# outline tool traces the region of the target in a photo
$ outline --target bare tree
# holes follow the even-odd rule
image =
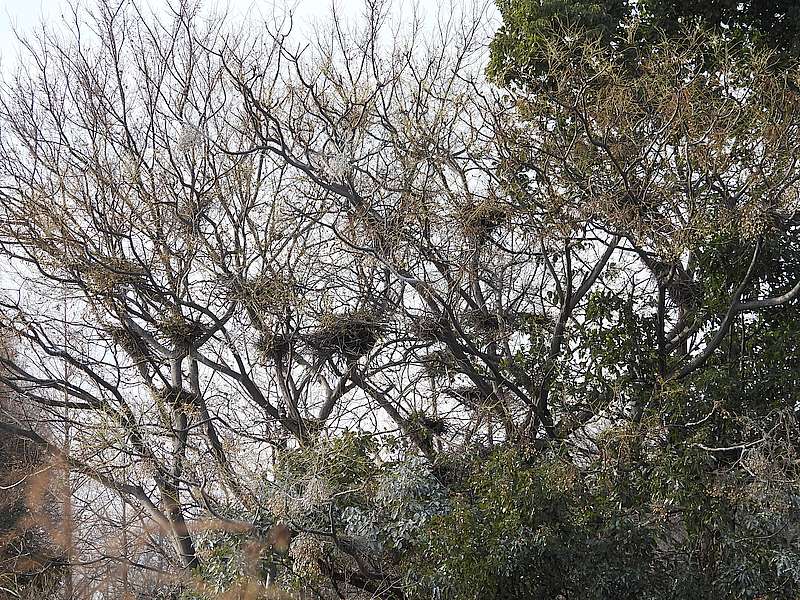
[[[469,390],[448,386],[450,404],[498,415],[507,435],[513,431],[512,405],[531,402],[531,394],[497,368],[510,343],[492,338],[510,326],[529,284],[513,281],[526,250],[524,231],[503,234],[511,245],[491,280],[480,256],[505,243],[491,235],[515,215],[476,174],[492,174],[489,96],[483,94],[474,57],[482,51],[480,12],[445,24],[438,42],[422,48],[417,27],[388,41],[385,6],[368,5],[363,29],[352,34],[336,19],[311,48],[294,47],[285,28],[231,37],[222,20],[200,21],[193,7],[181,5],[166,28],[131,5],[103,3],[93,20],[76,11],[74,27],[63,38],[46,32],[28,46],[31,62],[5,86],[2,101],[3,250],[18,287],[3,298],[4,323],[23,347],[18,358],[4,360],[6,384],[27,401],[41,405],[72,430],[69,450],[21,426],[3,425],[5,431],[23,435],[75,471],[116,492],[173,539],[176,566],[191,571],[201,564],[192,530],[198,526],[252,531],[252,521],[229,518],[229,506],[256,515],[259,473],[252,461],[266,449],[308,444],[321,435],[367,423],[377,432],[399,428],[422,454],[434,457],[433,435],[444,433],[430,407],[429,379],[419,365],[453,364],[453,380],[467,378]],[[380,574],[365,572],[345,579],[377,594],[385,585]],[[441,342],[443,362],[428,351]],[[64,314],[55,308],[66,297],[69,306]]]

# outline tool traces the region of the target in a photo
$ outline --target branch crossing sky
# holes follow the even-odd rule
[[[54,24],[61,19],[70,17],[70,2],[66,0],[0,0],[0,69],[5,72],[16,64],[18,53],[18,42],[13,31],[21,33],[32,33],[42,22]],[[363,4],[361,0],[290,0],[222,0],[201,2],[203,6],[211,8],[227,9],[234,21],[242,19],[246,15],[267,19],[275,13],[282,14],[289,10],[293,12],[295,24],[302,29],[328,16],[334,4],[338,13],[347,17],[360,15]],[[421,10],[429,16],[435,13],[439,7],[439,0],[419,0],[418,4]],[[156,7],[169,5],[169,0],[144,0],[139,3]],[[96,0],[83,0],[82,4],[92,6]]]

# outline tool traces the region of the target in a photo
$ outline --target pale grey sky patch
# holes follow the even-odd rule
[[[295,27],[301,31],[319,21],[323,21],[330,13],[334,2],[338,13],[346,18],[356,18],[361,14],[364,5],[363,0],[219,0],[202,2],[204,6],[210,9],[227,7],[233,21],[241,21],[248,15],[248,21],[268,19],[273,15],[292,11]],[[16,63],[19,50],[14,31],[28,34],[36,30],[41,23],[55,24],[65,16],[69,18],[69,0],[0,0],[0,69],[5,72]],[[416,0],[417,7],[427,19],[435,18],[436,14],[449,1],[445,0]],[[401,19],[410,13],[411,1],[393,3]],[[168,0],[145,0],[141,3],[155,7],[168,5]],[[81,4],[92,6],[96,0],[87,0]]]

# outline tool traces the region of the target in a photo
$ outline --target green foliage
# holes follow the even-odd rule
[[[248,542],[248,538],[242,534],[222,533],[209,533],[196,536],[197,550],[202,559],[201,570],[196,574],[202,581],[202,591],[186,591],[180,600],[204,600],[208,598],[214,598],[246,580],[265,581],[273,565],[267,547],[257,548]]]
[[[607,498],[593,494],[575,467],[558,457],[528,457],[518,450],[508,449],[495,451],[454,494],[452,511],[431,520],[423,545],[410,561],[411,579],[415,582],[414,598],[478,599],[499,598],[507,599],[571,597],[592,598],[638,598],[659,575],[649,559],[654,550],[654,530],[637,521],[635,514],[615,510]]]
[[[601,397],[616,389],[617,399],[623,402],[633,402],[638,406],[647,401],[658,371],[655,332],[655,307],[636,307],[629,298],[609,292],[597,292],[589,298],[586,310],[586,325],[582,340],[587,353],[585,360],[580,363],[585,369],[586,381],[581,384],[578,394],[587,395],[592,391],[602,392]],[[596,412],[600,412],[605,406],[592,403]]]
[[[617,35],[621,20],[629,12],[624,0],[498,0],[498,6],[503,17],[503,24],[496,34],[491,47],[491,59],[488,69],[489,76],[503,84],[514,82],[521,83],[540,74],[544,64],[538,54],[544,37],[551,35],[552,31],[563,27],[581,31],[586,35],[607,42]]]
[[[762,45],[790,56],[797,56],[800,51],[800,4],[791,0],[751,0],[744,2],[736,0],[712,0],[701,2],[693,0],[679,0],[671,2],[660,2],[656,0],[643,0],[639,4],[647,22],[664,29],[671,34],[679,32],[682,25],[689,23],[697,23],[716,32],[724,32],[749,44]]]
[[[616,49],[620,58],[631,58],[631,45],[636,46],[633,55],[641,53],[648,43],[666,36],[675,44],[682,44],[687,30],[696,27],[752,49],[766,49],[773,53],[774,68],[786,67],[787,62],[800,56],[800,5],[790,0],[751,0],[744,2],[733,0],[713,0],[706,2],[687,0],[664,2],[655,0],[499,0],[498,5],[504,22],[496,34],[491,47],[491,59],[487,70],[488,76],[503,85],[515,84],[528,85],[542,80],[543,76],[558,77],[555,73],[547,73],[542,42],[554,36],[563,35],[591,40]],[[635,29],[624,24],[631,21],[636,23]]]
[[[378,442],[374,437],[352,433],[346,433],[328,440],[321,440],[316,444],[282,452],[279,458],[277,470],[277,481],[296,481],[315,474],[320,474],[328,480],[334,489],[343,490],[355,485],[364,485],[370,481],[377,469],[375,458],[379,448]]]
[[[430,520],[418,545],[405,557],[411,597],[459,600],[537,598],[625,599],[710,598],[790,598],[800,591],[797,519],[800,499],[794,451],[787,451],[786,442],[775,440],[766,457],[761,450],[741,456],[751,475],[719,471],[717,459],[685,442],[704,438],[702,431],[680,440],[674,434],[658,440],[653,424],[609,430],[597,441],[601,460],[589,471],[581,471],[561,456],[528,456],[514,448],[498,449],[466,480],[452,489],[451,510]]]
[[[311,589],[324,588],[326,572],[356,568],[352,556],[357,555],[363,564],[385,571],[386,581],[400,577],[398,569],[402,557],[418,544],[421,532],[430,519],[449,510],[447,491],[434,473],[435,467],[424,459],[405,453],[392,437],[377,438],[366,434],[347,433],[328,439],[321,439],[311,445],[282,452],[273,477],[264,482],[262,502],[267,523],[284,522],[293,533],[286,557],[269,563],[273,577],[283,588],[309,594]],[[221,574],[232,570],[221,563]],[[226,550],[224,556],[229,557],[232,553]]]

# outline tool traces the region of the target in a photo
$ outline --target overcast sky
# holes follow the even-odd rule
[[[43,20],[51,22],[61,19],[64,7],[68,5],[68,0],[0,0],[0,65],[4,71],[14,64],[17,54],[17,43],[12,32],[14,28],[21,32],[30,32]],[[245,15],[267,16],[287,8],[292,9],[295,16],[294,22],[300,26],[311,24],[317,19],[324,18],[330,11],[333,0],[204,0],[203,5],[208,6],[228,7],[233,18],[241,18]],[[348,16],[360,15],[363,0],[335,0],[338,13]],[[429,18],[434,18],[436,13],[445,2],[441,0],[416,0],[422,12]],[[166,4],[168,0],[149,0],[150,5]],[[97,0],[81,0],[85,4],[90,6]]]
[[[13,61],[17,55],[16,40],[13,34],[14,28],[24,33],[36,28],[41,21],[52,22],[62,18],[63,9],[69,5],[68,0],[0,0],[0,59],[4,68],[8,67],[9,61]],[[331,0],[206,0],[203,4],[207,6],[229,7],[232,17],[240,18],[247,14],[269,14],[276,8],[288,7],[296,13],[298,22],[308,22],[327,13],[331,6]],[[345,12],[352,11],[361,3],[357,0],[335,0]],[[155,6],[166,4],[168,0],[145,0],[145,4]],[[97,0],[83,0],[83,4],[90,6]]]

